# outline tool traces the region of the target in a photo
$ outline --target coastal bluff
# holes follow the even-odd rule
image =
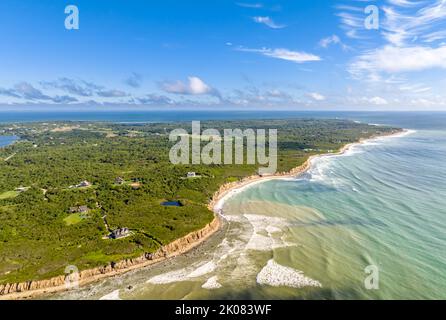
[[[77,276],[78,285],[80,286],[95,282],[104,278],[122,274],[132,270],[151,265],[186,252],[197,246],[208,238],[220,228],[220,220],[216,215],[213,220],[203,228],[197,231],[192,232],[162,247],[157,251],[153,253],[145,253],[137,258],[127,259],[117,262],[112,262],[104,266],[84,270],[79,272]],[[40,295],[58,292],[70,289],[66,284],[72,282],[73,275],[61,275],[45,280],[29,281],[18,283],[14,283],[0,284],[0,300],[33,298]]]

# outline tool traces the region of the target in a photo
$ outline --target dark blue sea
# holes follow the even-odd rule
[[[281,119],[304,118],[339,118],[357,120],[370,123],[374,123],[396,125],[413,128],[434,128],[443,126],[446,121],[446,112],[438,112],[434,113],[424,112],[363,112],[341,111],[257,111],[230,111],[226,110],[218,111],[197,110],[193,111],[189,110],[163,110],[141,111],[129,110],[131,111],[19,111],[0,111],[0,123],[40,122],[51,121],[95,121],[144,123],[145,122],[163,122],[203,120],[237,120],[260,119]]]

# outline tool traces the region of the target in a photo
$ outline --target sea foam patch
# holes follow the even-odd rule
[[[289,224],[286,219],[285,219],[278,217],[273,217],[262,215],[249,214],[245,214],[244,217],[248,219],[248,220],[254,228],[254,231],[262,230],[266,230],[267,227],[273,226],[277,228],[284,227],[288,225]]]
[[[282,238],[274,236],[283,233],[283,228],[289,225],[288,221],[282,218],[265,216],[261,215],[245,214],[244,217],[249,221],[253,228],[253,232],[247,244],[246,245],[245,249],[249,250],[266,251],[270,251],[275,249],[295,245],[285,242]],[[268,235],[263,235],[262,233],[266,233]]]
[[[283,266],[277,263],[272,259],[267,262],[267,264],[260,272],[257,276],[257,283],[261,285],[267,285],[276,287],[283,286],[291,287],[295,288],[310,287],[322,287],[321,283],[318,281],[305,276],[303,272],[289,267]]]
[[[122,300],[119,295],[120,291],[118,290],[116,290],[112,292],[106,295],[105,295],[98,300]]]
[[[155,276],[149,279],[146,283],[153,284],[167,284],[187,280],[187,276],[190,272],[186,269],[180,269]]]
[[[217,266],[216,265],[213,261],[210,261],[200,266],[189,274],[188,273],[187,278],[194,278],[202,276],[212,272],[216,269]]]
[[[222,286],[218,281],[218,277],[216,276],[214,276],[210,278],[202,285],[202,288],[210,290],[218,289],[222,287]]]
[[[194,269],[189,268],[185,268],[169,272],[155,276],[146,281],[146,283],[153,284],[167,284],[177,282],[186,281],[203,276],[212,272],[217,268],[217,264],[212,261],[210,261],[200,265]]]

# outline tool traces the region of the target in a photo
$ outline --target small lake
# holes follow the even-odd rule
[[[162,203],[163,206],[168,206],[181,207],[184,205],[179,201],[167,201]]]
[[[0,148],[3,147],[7,146],[20,139],[16,136],[0,136]]]

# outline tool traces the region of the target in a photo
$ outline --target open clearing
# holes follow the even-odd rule
[[[8,192],[1,193],[0,196],[0,200],[10,199],[13,198],[17,197],[20,193],[21,192],[15,191],[6,191]]]

